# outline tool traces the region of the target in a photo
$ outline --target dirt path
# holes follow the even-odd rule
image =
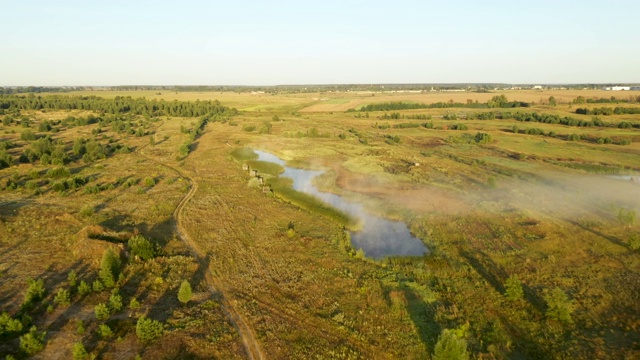
[[[245,351],[250,360],[266,359],[256,338],[254,331],[237,311],[226,297],[218,281],[212,276],[211,271],[207,268],[204,273],[205,275],[205,281],[211,293],[219,295],[219,301],[224,311],[237,331],[242,340]],[[197,183],[191,178],[175,167],[164,163],[145,155],[142,151],[144,147],[138,150],[139,155],[161,166],[168,168],[189,181],[190,185],[189,190],[181,200],[175,209],[172,216],[174,220],[174,228],[178,236],[186,245],[189,249],[191,254],[198,262],[201,267],[207,267],[207,262],[192,240],[188,235],[182,224],[183,210],[185,206],[197,191]]]

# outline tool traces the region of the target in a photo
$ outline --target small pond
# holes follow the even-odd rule
[[[392,256],[422,256],[429,251],[421,240],[411,234],[406,224],[402,222],[389,220],[367,212],[362,205],[356,202],[346,200],[340,196],[332,193],[318,191],[313,182],[314,178],[324,172],[322,171],[299,169],[286,166],[283,160],[272,154],[258,150],[254,150],[258,155],[258,160],[275,163],[283,166],[285,170],[280,176],[291,178],[295,190],[309,194],[358,219],[362,222],[362,229],[356,232],[351,232],[351,238],[352,246],[356,249],[363,249],[367,257],[377,259]]]

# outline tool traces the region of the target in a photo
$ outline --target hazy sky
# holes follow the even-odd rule
[[[474,1],[352,1],[348,0],[286,1],[271,0],[253,1],[232,0],[220,1],[120,1],[0,0],[0,22],[4,34],[0,48],[0,86],[111,85],[151,84],[156,85],[213,85],[217,84],[264,85],[287,84],[483,82],[527,83],[567,83],[640,82],[640,0]]]

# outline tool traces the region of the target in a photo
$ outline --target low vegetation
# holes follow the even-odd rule
[[[0,95],[0,352],[0,357],[89,358],[247,358],[247,345],[272,358],[407,358],[434,359],[500,358],[637,358],[640,322],[637,298],[640,248],[639,197],[640,122],[636,94],[616,101],[596,90],[477,92],[368,93],[336,92],[327,93],[162,92],[125,90],[99,93],[18,94]],[[253,148],[280,154],[292,166],[326,170],[316,181],[317,187],[363,204],[367,211],[406,223],[431,251],[423,257],[373,260],[351,245],[349,229],[357,229],[357,220],[305,193],[293,190],[280,165],[258,161]],[[257,170],[259,179],[242,167]]]

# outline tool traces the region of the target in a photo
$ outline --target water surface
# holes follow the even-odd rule
[[[361,230],[351,233],[352,246],[357,249],[362,249],[367,257],[378,259],[390,256],[421,256],[429,251],[422,241],[411,234],[405,223],[386,219],[379,216],[368,213],[360,203],[349,201],[336,194],[319,191],[312,182],[314,178],[324,171],[299,169],[286,166],[283,160],[272,154],[258,150],[254,150],[258,155],[258,160],[275,163],[283,166],[285,170],[280,176],[291,178],[293,182],[293,189],[312,195],[330,205],[360,220],[362,224]]]

